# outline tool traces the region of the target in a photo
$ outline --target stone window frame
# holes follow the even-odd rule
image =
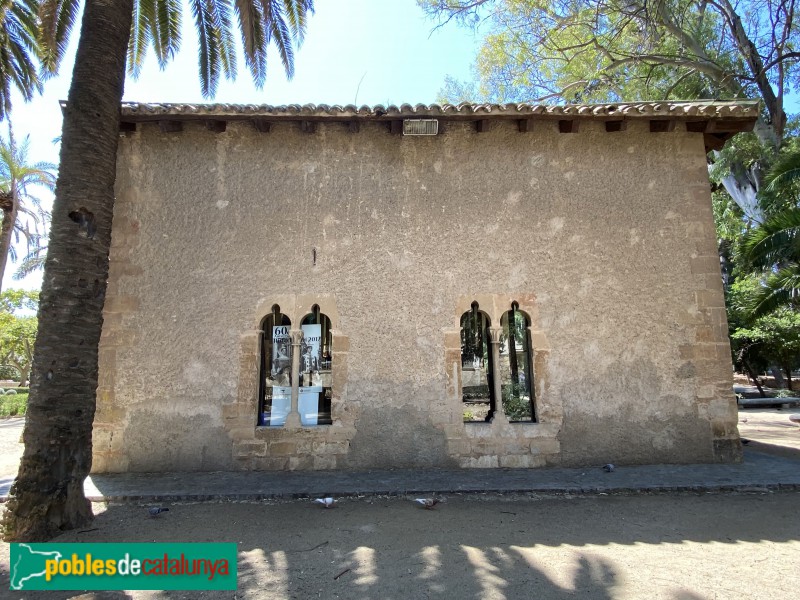
[[[313,295],[276,295],[260,301],[250,320],[255,328],[240,335],[240,357],[238,391],[236,400],[225,413],[226,426],[234,439],[251,437],[253,431],[320,430],[348,424],[349,416],[345,415],[344,400],[346,396],[347,358],[349,351],[349,337],[341,334],[339,315],[334,297],[330,294]],[[315,305],[330,319],[332,340],[331,345],[331,416],[332,424],[302,426],[299,411],[299,348],[302,337],[300,323],[305,315],[310,314]],[[281,313],[287,316],[292,323],[290,333],[292,340],[292,402],[290,412],[283,427],[258,426],[258,413],[260,401],[261,353],[263,331],[260,327],[275,304],[281,307]]]
[[[498,294],[476,293],[459,296],[454,313],[453,328],[445,332],[445,355],[447,378],[447,395],[453,405],[453,419],[468,431],[484,427],[501,428],[509,427],[534,428],[545,426],[560,428],[563,418],[563,411],[560,403],[550,398],[548,392],[547,363],[550,353],[550,347],[546,332],[540,328],[539,313],[535,295],[531,293],[513,294]],[[460,321],[462,315],[470,310],[473,302],[477,302],[481,311],[485,312],[492,323],[499,324],[503,314],[509,311],[512,303],[516,302],[519,311],[524,312],[530,321],[528,332],[532,354],[530,359],[533,376],[533,384],[531,388],[535,421],[508,421],[502,406],[502,398],[497,389],[499,378],[495,378],[495,412],[490,422],[463,422],[463,408]],[[491,325],[490,330],[493,355],[499,352],[501,325]],[[498,358],[493,356],[494,365],[500,364]]]

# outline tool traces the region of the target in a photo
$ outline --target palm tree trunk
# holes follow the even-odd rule
[[[17,217],[18,207],[13,181],[12,188],[9,192],[0,194],[0,209],[2,209],[2,224],[0,227],[0,291],[2,291],[2,282],[10,250],[14,225]]]
[[[82,490],[91,466],[92,423],[94,418],[98,367],[97,358],[107,277],[113,207],[120,106],[124,84],[126,51],[131,25],[133,0],[86,0],[80,38],[64,120],[60,165],[39,314],[39,324],[24,439],[25,449],[16,481],[12,488],[4,523],[7,541],[43,541],[61,530],[82,526],[92,519],[91,507]]]

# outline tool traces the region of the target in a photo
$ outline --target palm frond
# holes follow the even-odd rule
[[[754,296],[752,304],[752,315],[756,318],[769,314],[777,309],[789,306],[796,302],[800,293],[800,264],[795,263],[783,268],[776,272],[769,275],[763,285]]]
[[[770,217],[763,223],[746,235],[742,246],[743,258],[756,268],[768,269],[777,264],[789,261],[795,262],[800,261],[800,208],[789,208]]]
[[[39,5],[40,31],[39,39],[42,49],[42,61],[45,73],[51,76],[56,74],[61,61],[66,53],[68,46],[70,34],[76,22],[81,4],[80,0],[43,0],[34,4]]]
[[[307,15],[314,12],[313,0],[308,0],[304,2],[299,2],[296,0],[284,0],[284,10],[298,45],[301,45],[304,39],[307,26]]]
[[[46,243],[48,225],[50,221],[50,214],[44,208],[32,189],[41,187],[52,190],[56,184],[55,165],[40,162],[33,165],[28,164],[27,157],[30,142],[28,136],[18,143],[12,138],[9,142],[0,138],[0,192],[3,192],[3,198],[11,200],[16,217],[11,225],[11,236],[3,238],[3,246],[0,251],[7,252],[13,263],[17,258],[17,249],[14,244],[18,245],[24,241],[28,255],[41,252]]]
[[[204,97],[212,97],[216,91],[219,75],[218,41],[213,20],[213,15],[208,9],[209,0],[189,0],[199,38],[199,65],[201,85],[201,91]]]
[[[5,0],[0,11],[0,119],[5,118],[11,107],[11,89],[12,85],[18,89],[24,99],[31,100],[35,92],[41,92],[42,86],[36,61],[41,58],[38,40],[38,25],[37,18],[40,4],[35,0],[19,0],[13,1]]]
[[[246,64],[257,87],[262,87],[266,79],[266,54],[264,50],[267,46],[266,36],[263,25],[263,16],[260,3],[252,0],[235,0],[234,8],[239,20],[239,26],[242,37]]]
[[[165,68],[167,64],[178,50],[180,46],[181,36],[180,32],[181,18],[181,0],[155,0],[156,5],[154,13],[155,18],[150,20],[151,25],[153,28],[152,37],[158,62],[161,69]]]
[[[131,34],[129,40],[127,55],[127,71],[133,78],[138,78],[141,72],[146,56],[148,47],[151,43],[151,29],[149,19],[153,12],[153,4],[154,0],[139,0],[134,2],[133,15],[131,26]]]
[[[292,45],[292,35],[283,16],[283,3],[279,0],[262,0],[264,7],[264,12],[270,37],[276,46],[282,61],[286,73],[288,78],[292,78],[294,74],[294,57]]]
[[[25,256],[21,260],[19,265],[13,275],[13,279],[20,280],[26,277],[30,274],[38,270],[43,270],[47,254],[47,245],[40,245]]]
[[[228,80],[233,80],[236,78],[237,72],[236,48],[232,25],[231,8],[229,1],[215,2],[217,24],[220,34],[220,58],[223,72]]]
[[[781,153],[778,158],[769,171],[765,178],[766,190],[773,193],[786,186],[800,181],[800,153],[795,149],[790,151]]]

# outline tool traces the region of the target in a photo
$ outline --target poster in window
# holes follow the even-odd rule
[[[300,352],[300,379],[299,402],[298,408],[302,425],[318,425],[319,407],[320,396],[323,389],[321,384],[320,371],[322,357],[321,348],[321,337],[322,333],[320,324],[301,325],[303,336]]]
[[[273,381],[273,385],[287,387],[291,387],[291,363],[292,365],[291,353],[292,347],[289,332],[289,326],[284,325],[273,327],[271,377]]]
[[[269,415],[269,426],[281,426],[285,425],[286,419],[291,407],[291,387],[283,386],[273,386],[272,391],[272,401],[271,412]]]

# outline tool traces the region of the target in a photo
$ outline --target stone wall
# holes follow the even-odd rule
[[[269,133],[260,133],[247,122],[229,123],[225,133],[209,132],[201,122],[186,122],[182,132],[162,133],[156,124],[145,124],[121,140],[109,284],[102,341],[94,451],[94,471],[146,471],[236,469],[348,469],[402,467],[502,467],[736,460],[740,457],[730,357],[702,134],[688,133],[680,122],[671,132],[650,133],[647,123],[632,122],[624,131],[607,133],[601,122],[583,123],[578,133],[560,133],[556,122],[536,122],[532,132],[520,133],[514,121],[489,120],[487,131],[478,134],[470,123],[444,122],[438,137],[391,136],[383,125],[365,121],[356,133],[339,123],[322,123],[310,134],[291,123],[275,123]],[[333,426],[257,428],[259,325],[275,302],[297,322],[316,303],[331,317],[333,330]],[[513,300],[530,316],[538,423],[462,423],[459,318],[477,300],[495,324]]]

